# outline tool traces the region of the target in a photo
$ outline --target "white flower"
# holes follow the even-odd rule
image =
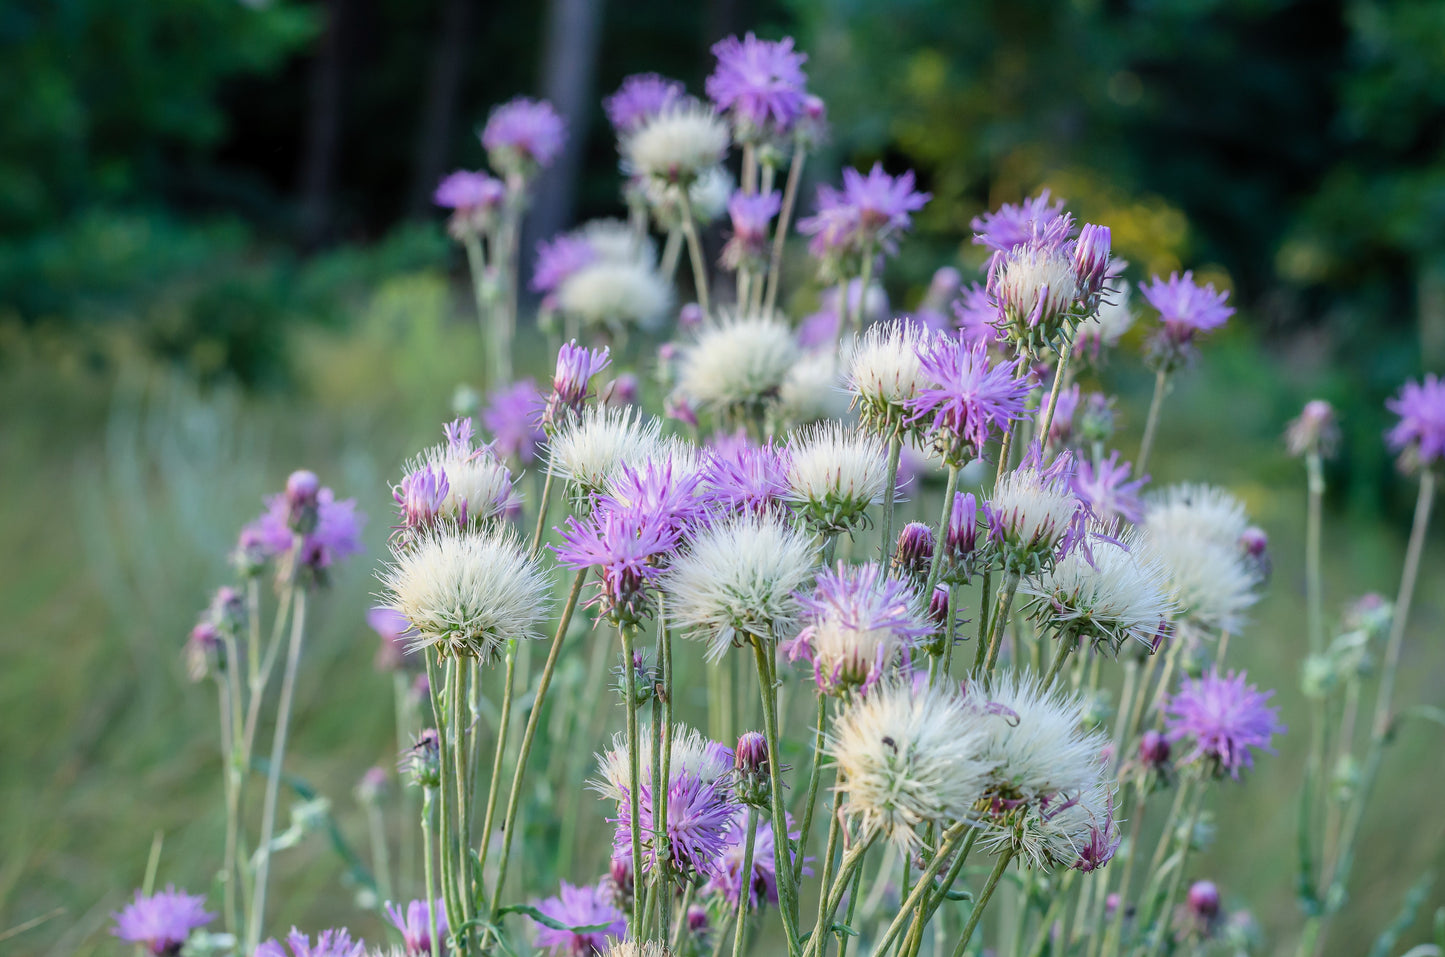
[[[1246,612],[1258,599],[1256,574],[1246,563],[1238,545],[1225,546],[1215,541],[1184,535],[1172,535],[1150,524],[1145,527],[1147,548],[1161,562],[1169,577],[1172,597],[1178,607],[1176,620],[1182,635],[1188,639],[1199,635],[1238,631],[1244,623]]]
[[[734,191],[734,179],[724,166],[714,166],[700,173],[687,189],[694,218],[699,226],[707,225],[722,216]],[[680,228],[682,221],[678,202],[680,195],[680,185],[653,178],[645,181],[645,198],[659,221],[669,228]]]
[[[1242,501],[1225,490],[1211,485],[1186,483],[1171,486],[1150,497],[1147,504],[1145,522],[1158,536],[1209,541],[1232,548],[1238,548],[1240,539],[1250,522]]]
[[[549,610],[552,586],[538,562],[528,558],[514,532],[496,530],[462,531],[442,526],[394,550],[391,563],[379,575],[388,592],[384,603],[404,616],[411,624],[414,648],[440,647],[442,653],[476,657],[488,662],[496,656],[510,638],[541,638],[540,629]]]
[[[1141,532],[1131,528],[1112,538],[1092,533],[1092,562],[1076,549],[1039,577],[1026,579],[1018,586],[1021,594],[1035,597],[1035,615],[1051,624],[1058,632],[1075,635],[1084,641],[1108,641],[1115,651],[1131,637],[1150,648],[1175,611],[1167,572],[1157,557],[1145,546]]]
[[[887,479],[887,449],[876,436],[851,429],[838,422],[825,422],[806,428],[795,435],[789,445],[789,497],[805,506],[811,519],[822,528],[847,528],[861,519],[868,506],[882,501]]]
[[[672,287],[660,273],[649,264],[636,260],[613,260],[601,259],[579,269],[565,278],[556,291],[558,308],[590,327],[605,327],[614,334],[633,327],[649,330],[657,328],[672,307]]]
[[[733,767],[733,754],[727,747],[709,739],[699,731],[679,722],[673,725],[671,739],[671,758],[669,769],[672,776],[684,773],[704,783],[711,783],[730,773]],[[598,757],[599,778],[593,782],[593,787],[607,798],[620,802],[625,800],[630,781],[630,767],[626,732],[619,732],[613,735],[610,749]],[[639,728],[639,780],[650,785],[652,778],[652,756],[653,726],[649,724]]]
[[[1031,571],[1030,565],[1046,565],[1073,525],[1081,503],[1062,481],[1051,480],[1034,468],[1022,467],[1005,473],[996,486],[985,508],[991,539],[1005,548],[1005,558],[1020,565],[1023,572]]]
[[[848,412],[848,395],[843,389],[836,356],[830,351],[806,354],[796,362],[788,372],[779,390],[776,414],[780,421],[791,428],[827,419],[841,419]]]
[[[906,318],[871,326],[855,344],[849,358],[849,389],[862,405],[865,419],[880,424],[896,424],[905,411],[905,405],[928,380],[921,367],[920,355],[928,346],[934,335],[925,327]]]
[[[662,453],[664,448],[660,435],[660,425],[656,419],[643,420],[640,414],[629,408],[591,406],[557,433],[548,444],[549,466],[555,475],[585,491],[601,491],[621,465],[636,465]]]
[[[972,709],[954,692],[942,686],[915,688],[909,680],[896,680],[880,684],[864,697],[857,698],[839,717],[828,734],[827,751],[838,767],[838,789],[846,795],[845,813],[859,820],[861,838],[881,834],[906,851],[921,843],[920,829],[930,823],[945,827],[971,816],[974,804],[982,797],[990,765],[984,755],[986,725],[996,719]]]
[[[637,262],[651,266],[657,262],[656,245],[650,236],[640,233],[625,221],[613,218],[604,218],[588,221],[577,232],[590,246],[597,260],[611,262]]]
[[[694,343],[685,349],[679,373],[678,391],[696,406],[718,412],[737,413],[749,407],[756,408],[775,397],[799,355],[791,330],[780,321],[759,316],[731,316],[703,329]]]
[[[632,175],[644,175],[674,182],[690,182],[704,172],[722,162],[730,143],[730,134],[726,123],[713,108],[689,97],[665,109],[625,136],[621,142],[624,171]]]
[[[639,941],[630,939],[619,941],[609,940],[605,953],[605,957],[673,957],[672,953],[664,943],[655,940]]]
[[[1080,293],[1073,259],[1057,249],[1046,246],[1018,246],[1004,259],[996,278],[997,286],[990,290],[1005,306],[1013,322],[1028,321],[1028,317],[1039,315],[1045,324],[1072,305]]]
[[[734,641],[753,636],[766,640],[794,633],[800,607],[794,593],[803,588],[813,573],[818,556],[812,536],[775,515],[731,515],[699,533],[660,581],[668,596],[667,610],[674,625],[697,632],[696,637],[709,642],[709,658],[717,659]]]
[[[1117,831],[1112,815],[1114,791],[1111,787],[1100,782],[1076,795],[1060,796],[1044,806],[1031,806],[1018,815],[1007,815],[1003,821],[990,821],[982,835],[985,846],[994,851],[1011,848],[1027,863],[1035,868],[1074,867],[1085,855],[1093,841],[1101,838],[1110,844],[1117,842]]]
[[[437,516],[462,524],[481,523],[503,515],[515,508],[521,502],[515,492],[511,473],[488,446],[473,450],[469,446],[461,447],[443,443],[429,449],[407,465],[408,474],[427,467],[441,470],[447,479],[448,491],[437,511]]]
[[[1033,802],[1059,795],[1077,795],[1097,782],[1105,738],[1100,731],[1084,732],[1085,710],[1081,700],[1057,687],[1042,692],[1038,676],[1026,670],[1003,674],[997,673],[969,699],[982,712],[992,712],[997,719],[984,725],[987,737],[984,755],[992,769],[990,789],[991,795],[1008,800]]]

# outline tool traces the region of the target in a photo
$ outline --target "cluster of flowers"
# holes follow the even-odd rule
[[[1158,382],[1139,454],[1131,464],[1115,448],[1113,397],[1083,389],[1136,321],[1108,227],[1077,222],[1049,192],[976,218],[974,242],[993,251],[976,283],[942,268],[913,316],[891,318],[876,278],[928,201],[910,173],[844,170],[842,189],[820,186],[814,214],[797,222],[825,294],[820,313],[795,323],[778,308],[777,283],[804,156],[826,132],[822,103],[807,90],[801,52],[751,35],[720,42],[705,102],[658,75],[632,76],[605,104],[619,141],[629,221],[593,223],[540,245],[532,278],[545,321],[560,317],[569,327],[546,395],[531,381],[496,380],[479,421],[464,413],[402,471],[380,605],[369,616],[384,643],[379,665],[397,672],[398,732],[424,850],[422,897],[395,907],[383,830],[368,883],[408,955],[517,952],[508,915],[527,915],[538,947],[570,957],[742,953],[769,908],[779,916],[778,952],[818,957],[860,935],[873,954],[917,955],[926,927],[958,917],[956,955],[990,933],[981,922],[1008,869],[1018,867],[1017,926],[1095,952],[1157,954],[1212,938],[1226,928],[1218,887],[1185,880],[1206,800],[1245,775],[1284,729],[1269,698],[1223,660],[1269,576],[1268,540],[1233,494],[1206,484],[1179,484],[1145,494],[1145,464],[1169,381],[1234,310],[1188,271],[1138,286],[1159,317],[1144,352]],[[342,929],[261,942],[276,804],[308,591],[359,545],[359,516],[307,472],[296,472],[237,546],[244,587],[218,592],[191,639],[194,674],[217,679],[227,754],[226,938],[213,947],[272,957],[354,957],[371,952]],[[614,631],[622,729],[601,750],[592,787],[614,811],[606,872],[543,897],[508,906],[510,861],[551,857],[518,822],[522,807],[541,800],[559,821],[561,861],[578,841],[577,774],[552,781],[541,797],[525,786],[531,751],[541,743],[566,774],[592,717]],[[562,146],[563,127],[548,105],[519,100],[495,110],[482,138],[499,179],[458,172],[437,190],[451,223],[483,272],[516,268],[515,232],[526,191]],[[256,856],[240,829],[256,716],[281,640],[259,644],[260,572],[276,567],[278,637],[293,622]],[[1389,441],[1421,476],[1424,511],[1445,451],[1445,389],[1433,376],[1401,393]],[[170,955],[213,919],[201,899],[172,889],[138,898],[116,917],[117,935]],[[1319,694],[1365,675],[1364,651],[1391,621],[1385,672],[1393,682],[1409,589],[1394,616],[1361,606],[1345,636],[1310,656]],[[612,368],[630,333],[659,333],[677,305],[673,271],[686,245],[696,300],[677,310],[678,337],[657,350],[663,417],[644,412],[642,378]],[[1314,470],[1338,437],[1329,406],[1311,402],[1287,437]],[[709,268],[700,227],[727,214],[732,232],[715,261],[736,279],[730,302]],[[1175,794],[1147,872],[1139,823],[1164,789]],[[546,643],[546,661],[532,687],[516,688],[517,659]],[[582,703],[547,697],[563,670],[581,674]],[[489,724],[496,728],[484,813],[475,800]],[[479,298],[485,325],[515,321],[491,293]],[[599,654],[576,656],[572,624],[580,615]],[[816,883],[817,918],[809,931],[800,902]],[[379,770],[357,792],[378,813]],[[859,883],[870,854],[881,874],[871,893]],[[738,189],[728,166],[732,145],[742,147]],[[521,468],[543,477],[528,504]],[[707,735],[682,720],[683,710],[706,715]],[[673,636],[694,640],[700,654],[674,653]],[[955,916],[958,883],[969,884],[969,907]],[[558,601],[558,569],[572,572],[572,588]],[[547,536],[549,509],[568,510]],[[904,892],[883,903],[900,870]],[[924,485],[942,478],[941,503]]]

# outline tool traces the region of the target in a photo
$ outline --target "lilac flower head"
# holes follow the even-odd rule
[[[367,623],[381,639],[375,658],[375,666],[378,671],[395,671],[401,669],[408,651],[410,624],[405,617],[395,610],[384,606],[370,608],[366,615]]]
[[[1082,229],[1073,249],[1080,299],[1090,304],[1086,311],[1092,312],[1104,290],[1110,270],[1111,231],[1108,227],[1087,223]]]
[[[560,564],[575,570],[598,566],[600,574],[597,595],[588,603],[597,605],[612,621],[636,623],[646,613],[648,598],[646,588],[664,571],[655,559],[676,547],[679,535],[669,524],[635,507],[621,508],[597,507],[583,522],[569,515],[560,546],[553,546]]]
[[[621,939],[626,932],[626,918],[614,901],[614,891],[605,878],[594,885],[574,886],[565,881],[561,882],[558,895],[535,902],[536,910],[569,929],[559,929],[537,922],[536,943],[539,948],[570,957],[591,957],[605,952],[608,938]]]
[[[1033,237],[1036,227],[1043,228],[1064,215],[1065,200],[1052,201],[1049,189],[1044,189],[1040,194],[1019,204],[1004,204],[998,210],[975,217],[970,224],[975,233],[973,243],[986,246],[999,252],[1007,253],[1017,246],[1027,242]]]
[[[1386,435],[1390,447],[1402,453],[1402,462],[1408,467],[1431,467],[1445,457],[1445,383],[1433,374],[1427,374],[1421,383],[1406,382],[1398,396],[1387,401],[1387,408],[1401,418]]]
[[[114,922],[112,933],[121,939],[143,947],[156,957],[172,957],[178,953],[192,931],[209,923],[217,915],[204,911],[205,896],[188,894],[170,885],[163,891],[145,897],[138,889],[132,903],[112,915]]]
[[[549,166],[560,152],[566,135],[563,120],[549,102],[519,97],[492,110],[481,136],[482,143],[494,168],[513,176],[525,176],[535,169]]]
[[[1193,342],[1198,334],[1211,331],[1223,325],[1236,310],[1224,303],[1229,296],[1228,290],[1217,292],[1212,283],[1196,284],[1189,270],[1181,276],[1176,272],[1166,281],[1155,275],[1148,286],[1141,283],[1139,287],[1145,298],[1159,313],[1161,327],[1149,344],[1150,360],[1158,367],[1171,370],[1187,363],[1193,355]]]
[[[746,849],[749,816],[765,814],[758,809],[744,808],[736,811],[728,830],[724,849],[714,866],[704,892],[719,893],[733,909],[737,906],[746,886],[749,909],[755,909],[764,901],[770,904],[778,904],[775,839],[771,823],[765,816],[758,821],[753,842],[751,880],[742,874]],[[789,837],[796,840],[801,832],[790,832]],[[790,859],[795,859],[797,853],[790,850]],[[804,866],[804,874],[811,874],[811,869]]]
[[[1328,401],[1321,399],[1307,401],[1298,417],[1289,423],[1285,432],[1286,444],[1291,455],[1300,456],[1315,454],[1324,457],[1332,456],[1340,438],[1340,434],[1334,409]]]
[[[528,378],[501,387],[490,393],[486,407],[481,412],[482,423],[492,438],[491,446],[497,455],[506,460],[524,465],[534,462],[539,445],[545,440],[545,432],[540,425],[546,402],[538,390],[534,380]]]
[[[286,939],[286,948],[274,938],[259,945],[254,952],[254,957],[288,957],[288,947],[290,957],[365,957],[365,941],[353,941],[348,930],[342,928],[325,930],[319,933],[313,946],[308,936],[293,928]]]
[[[610,365],[610,350],[606,347],[600,350],[592,350],[580,345],[573,339],[561,347],[558,354],[551,392],[543,418],[544,429],[549,432],[580,411],[587,398],[590,379]]]
[[[401,483],[393,489],[393,498],[399,509],[400,528],[410,531],[426,529],[433,526],[441,513],[450,489],[445,469],[435,465],[423,465],[404,477]]]
[[[813,593],[797,595],[807,624],[785,648],[791,659],[805,658],[813,665],[815,682],[822,692],[833,695],[848,690],[867,691],[897,663],[906,659],[912,646],[934,630],[913,588],[901,580],[885,576],[882,567],[872,562],[858,566],[839,565],[819,573]]]
[[[1204,880],[1196,882],[1189,887],[1186,899],[1186,906],[1193,915],[1206,921],[1211,920],[1218,916],[1220,909],[1220,896],[1217,886],[1211,881]]]
[[[436,928],[439,946],[448,936],[449,927],[443,901],[439,898],[430,906],[426,900],[411,900],[403,911],[390,901],[385,904],[386,919],[402,934],[405,951],[409,955],[429,955],[431,951],[431,924],[433,911],[435,912]],[[440,946],[439,950],[445,953],[445,946]]]
[[[750,139],[770,128],[779,132],[787,131],[802,115],[805,109],[806,77],[802,69],[807,55],[795,51],[793,38],[786,37],[780,41],[760,40],[750,31],[741,41],[735,35],[721,40],[711,48],[718,63],[704,85],[706,92],[720,110],[731,111],[740,139]]]
[[[544,293],[554,291],[569,277],[598,259],[598,252],[590,240],[584,236],[573,233],[566,233],[538,242],[533,275],[529,286],[535,291]]]
[[[708,452],[703,478],[710,498],[723,512],[744,511],[756,514],[782,509],[789,489],[787,452],[769,442],[761,446],[752,445],[745,438],[740,441],[714,445]]]
[[[672,873],[687,876],[706,874],[726,847],[727,832],[737,807],[725,779],[707,780],[682,769],[673,773],[667,796],[665,829]],[[644,869],[649,872],[657,870],[661,848],[654,847],[654,801],[650,782],[640,786],[639,803]],[[630,856],[632,844],[631,813],[621,813],[613,822],[616,826],[613,856]]]
[[[702,493],[703,474],[672,454],[665,454],[636,466],[624,463],[609,484],[607,492],[598,499],[598,507],[616,510],[636,510],[672,534],[680,536],[703,518],[708,504]]]
[[[1215,668],[1198,679],[1185,677],[1176,693],[1170,697],[1166,709],[1166,732],[1170,742],[1188,740],[1194,748],[1184,761],[1204,760],[1219,773],[1228,773],[1237,780],[1242,769],[1253,768],[1253,751],[1275,752],[1270,743],[1273,736],[1287,729],[1278,721],[1278,709],[1267,704],[1274,691],[1261,693],[1252,685],[1246,684],[1246,674],[1230,672],[1223,678]]]
[[[684,94],[683,83],[665,78],[655,73],[633,74],[625,78],[618,90],[604,101],[604,107],[608,117],[616,132],[621,134],[633,131],[644,122],[660,113],[667,107],[681,99]]]
[[[1024,574],[1032,574],[1049,567],[1079,546],[1088,554],[1087,522],[1092,515],[1089,505],[1074,494],[1069,486],[1076,467],[1073,456],[1069,451],[1060,452],[1048,466],[1042,465],[1042,449],[1036,439],[1018,468],[1006,473],[983,508],[990,542],[999,549],[1006,569]]]
[[[1076,870],[1086,873],[1094,871],[1107,865],[1113,857],[1121,842],[1121,835],[1113,816],[1112,798],[1109,798],[1103,821],[1096,821],[1089,826],[1087,839],[1079,849],[1078,856],[1071,866]]]
[[[1171,746],[1168,739],[1163,733],[1156,730],[1150,729],[1144,733],[1141,738],[1138,753],[1140,763],[1147,768],[1157,770],[1166,766],[1171,756]]]
[[[994,255],[990,262],[987,289],[990,298],[997,306],[996,325],[1019,349],[1036,357],[1043,349],[1058,343],[1084,316],[1086,308],[1069,237],[1073,218],[1065,214],[1042,228],[1036,227],[1035,235],[1026,242]]]
[[[767,254],[769,225],[781,208],[781,195],[776,191],[752,194],[737,191],[729,200],[728,207],[733,233],[722,252],[722,261],[727,268],[735,270],[743,266],[759,267]]]
[[[909,402],[910,421],[922,422],[947,464],[959,466],[978,456],[990,438],[1008,428],[1010,423],[1023,417],[1025,400],[1032,389],[1031,380],[1018,377],[1021,359],[989,366],[987,345],[941,336],[934,338],[920,358],[927,382]]]
[[[450,225],[451,234],[458,239],[484,231],[504,201],[507,189],[499,180],[482,172],[458,170],[443,178],[436,188],[432,199],[437,206],[454,210]]]
[[[1149,479],[1147,475],[1130,481],[1131,463],[1119,463],[1119,454],[1116,450],[1096,465],[1088,459],[1081,461],[1070,483],[1071,490],[1089,506],[1096,517],[1108,523],[1121,518],[1133,524],[1141,521],[1145,512],[1139,492]]]
[[[900,531],[893,559],[893,568],[916,580],[926,577],[935,550],[935,540],[931,527],[924,523],[910,522]]]
[[[985,285],[975,282],[962,289],[952,307],[956,324],[962,340],[970,344],[980,342],[991,345],[999,339],[997,325],[999,312],[997,303],[992,299]]]
[[[771,791],[770,767],[771,763],[766,737],[762,732],[751,731],[741,734],[734,750],[734,785],[737,798],[742,804],[761,809],[768,808]]]
[[[337,502],[330,487],[320,487],[315,496],[313,527],[302,535],[297,561],[315,574],[323,572],[335,562],[362,551],[360,532],[366,518],[357,511],[354,498]],[[241,550],[265,560],[279,556],[291,550],[297,538],[292,526],[297,511],[285,493],[266,498],[266,511],[243,530],[241,538]]]

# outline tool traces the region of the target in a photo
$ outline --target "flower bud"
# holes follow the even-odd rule
[[[1156,730],[1150,730],[1145,732],[1141,739],[1138,752],[1140,762],[1147,768],[1153,770],[1163,768],[1168,764],[1171,754],[1171,746],[1164,734]]]
[[[901,573],[916,578],[924,578],[927,574],[931,563],[935,545],[933,532],[929,526],[918,522],[911,522],[904,526],[898,536],[896,550],[893,559],[893,567]]]
[[[634,885],[631,861],[626,857],[616,857],[611,860],[608,879],[614,894],[614,905],[625,912],[630,909]]]
[[[436,789],[440,784],[440,737],[435,728],[427,728],[418,735],[413,746],[403,754],[402,769],[410,775],[413,784],[428,789]]]
[[[1272,562],[1268,550],[1268,536],[1264,531],[1256,526],[1249,526],[1241,535],[1238,543],[1248,565],[1258,581],[1265,582],[1269,578],[1272,568]]]
[[[1336,449],[1340,436],[1335,411],[1329,402],[1316,398],[1306,403],[1299,416],[1287,425],[1285,433],[1286,446],[1293,456],[1317,455],[1326,458],[1331,457]]]
[[[193,627],[186,642],[185,653],[189,678],[194,682],[198,682],[209,676],[219,673],[225,667],[220,633],[209,620],[202,620]]]
[[[631,677],[625,669],[618,669],[618,691],[625,704],[630,689],[635,689],[635,700],[639,708],[651,701],[658,675],[657,670],[649,666],[643,651],[634,651],[631,666],[632,672]],[[629,680],[636,683],[630,686]]]
[[[682,306],[679,312],[678,321],[680,329],[691,330],[700,327],[705,317],[700,305],[693,301]]]
[[[697,935],[705,934],[709,928],[709,916],[706,908],[699,904],[694,904],[689,907],[686,915],[687,925],[690,933]]]
[[[216,591],[207,613],[216,626],[223,631],[235,633],[245,624],[246,606],[244,597],[238,590],[229,586],[222,586]]]
[[[941,585],[935,587],[930,599],[928,612],[929,618],[937,624],[939,628],[945,631],[947,627],[950,598],[949,589]]]
[[[377,805],[384,797],[388,789],[388,776],[385,770],[378,766],[373,766],[364,773],[358,782],[355,789],[355,795],[359,803],[365,806]]]
[[[950,579],[958,581],[967,581],[972,576],[976,562],[979,529],[977,500],[973,493],[956,493],[944,533],[945,556],[950,565]]]
[[[1087,304],[1086,308],[1092,312],[1103,289],[1110,260],[1111,232],[1109,227],[1085,223],[1074,246],[1074,262],[1079,291],[1079,298]]]
[[[319,479],[314,472],[307,470],[297,470],[288,477],[284,494],[288,509],[288,525],[292,530],[306,535],[315,529],[320,485]]]
[[[748,731],[739,736],[734,753],[735,781],[735,792],[738,799],[743,804],[761,808],[766,808],[771,797],[770,758],[766,737],[758,731]]]
[[[1192,916],[1207,923],[1217,917],[1220,911],[1220,896],[1217,886],[1211,881],[1204,880],[1196,882],[1190,886],[1186,899],[1188,908]]]

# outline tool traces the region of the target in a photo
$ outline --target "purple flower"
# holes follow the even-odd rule
[[[703,474],[678,466],[670,454],[660,459],[649,460],[639,467],[623,464],[612,481],[608,492],[599,498],[598,507],[616,511],[635,510],[671,534],[678,536],[702,519],[709,503],[702,495]]]
[[[550,103],[521,97],[494,108],[482,133],[481,140],[495,168],[511,173],[524,174],[529,166],[548,167],[561,150],[565,137],[564,123]]]
[[[1387,434],[1387,441],[1393,449],[1404,452],[1410,463],[1428,467],[1445,456],[1445,383],[1433,374],[1427,374],[1421,383],[1406,382],[1398,396],[1387,401],[1387,408],[1401,419]]]
[[[1113,817],[1113,802],[1110,796],[1103,821],[1091,823],[1089,839],[1079,851],[1078,857],[1071,865],[1075,870],[1088,873],[1103,867],[1109,863],[1121,843],[1121,836]]]
[[[767,251],[769,224],[780,210],[781,196],[775,191],[750,195],[738,190],[729,200],[728,209],[734,233],[722,250],[722,261],[727,267],[735,270],[746,264],[760,264]]]
[[[438,206],[464,212],[491,211],[499,207],[505,197],[505,186],[497,179],[483,172],[457,170],[443,178],[434,192],[433,201]]]
[[[360,532],[366,518],[357,512],[355,499],[336,501],[330,487],[320,487],[315,496],[314,526],[302,536],[299,559],[302,564],[315,571],[325,570],[335,562],[361,551]],[[266,511],[242,530],[240,542],[241,550],[264,561],[278,556],[292,549],[296,534],[292,529],[294,505],[284,493],[266,498]]]
[[[560,546],[552,546],[561,565],[576,570],[597,566],[600,573],[597,595],[588,603],[597,605],[615,621],[637,621],[646,610],[646,587],[662,573],[656,558],[676,547],[679,535],[667,523],[636,508],[618,508],[598,506],[584,522],[569,515]]]
[[[401,613],[387,607],[378,606],[369,609],[366,615],[367,624],[382,638],[374,660],[377,671],[397,671],[403,666],[405,657],[408,653],[408,643],[410,623]]]
[[[769,442],[762,446],[755,446],[745,440],[712,446],[709,450],[704,471],[704,480],[711,500],[723,512],[745,511],[757,514],[782,508],[789,489],[787,452]]]
[[[535,460],[537,448],[545,440],[545,433],[540,424],[546,403],[532,379],[528,378],[500,387],[489,394],[488,403],[481,413],[482,423],[492,437],[491,448],[502,458],[526,465]]]
[[[759,40],[751,31],[741,41],[734,36],[721,40],[711,48],[718,64],[705,83],[706,93],[721,110],[731,110],[737,126],[745,130],[761,130],[771,124],[778,131],[788,130],[805,111],[806,77],[802,69],[807,55],[795,51],[793,38],[787,37],[780,41]]]
[[[1149,480],[1148,475],[1130,481],[1131,463],[1119,463],[1119,454],[1116,449],[1096,466],[1089,460],[1081,461],[1070,483],[1071,491],[1091,507],[1095,516],[1107,522],[1120,518],[1136,524],[1143,518],[1144,509],[1139,492]]]
[[[598,257],[595,247],[584,237],[574,234],[562,234],[550,239],[538,242],[531,287],[536,292],[552,292],[573,274],[596,261]]]
[[[931,199],[931,194],[914,191],[915,178],[912,170],[895,177],[886,174],[880,162],[875,164],[866,176],[851,168],[843,169],[844,190],[842,196],[844,202],[856,211],[860,228],[866,232],[881,235],[910,228],[911,222],[910,213],[921,209]]]
[[[929,381],[907,404],[911,422],[926,421],[926,427],[948,464],[960,465],[977,456],[991,437],[1024,416],[1024,403],[1032,388],[1030,378],[1018,376],[1021,359],[989,366],[987,345],[944,336],[934,338],[920,357],[922,369]]]
[[[849,252],[856,243],[858,227],[858,217],[856,211],[843,203],[841,196],[832,187],[820,183],[815,214],[799,221],[798,228],[801,233],[812,237],[809,244],[809,253],[819,260]]]
[[[1150,344],[1151,356],[1165,368],[1172,368],[1186,362],[1192,353],[1192,345],[1195,335],[1221,327],[1236,310],[1225,304],[1229,291],[1216,292],[1212,283],[1196,285],[1190,270],[1181,275],[1173,272],[1167,282],[1156,275],[1148,285],[1141,283],[1139,287],[1145,298],[1160,314],[1161,328]]]
[[[413,900],[408,903],[404,912],[390,901],[385,904],[386,919],[401,933],[406,953],[410,955],[422,955],[431,953],[431,922],[434,908],[436,916],[436,929],[440,952],[445,952],[444,943],[448,935],[449,927],[442,900],[438,898],[431,906],[424,900]]]
[[[892,566],[915,578],[922,578],[926,576],[931,563],[935,547],[935,539],[931,528],[927,524],[919,522],[909,522],[899,533]]]
[[[764,817],[758,821],[754,838],[750,880],[745,881],[742,873],[746,848],[749,816],[762,813],[758,809],[742,808],[736,811],[728,829],[722,854],[714,863],[704,893],[719,893],[735,909],[746,883],[749,909],[756,909],[762,901],[772,904],[778,904],[775,839],[770,820]],[[796,840],[801,832],[790,832],[789,837]],[[804,866],[804,874],[811,874],[811,869]],[[790,849],[790,856],[796,856]]]
[[[971,576],[973,562],[977,548],[978,529],[977,518],[978,511],[977,500],[973,493],[955,493],[944,535],[944,553],[950,563],[958,567],[966,577]]]
[[[998,210],[975,217],[970,224],[975,233],[972,243],[986,246],[1000,252],[1007,252],[1031,239],[1036,227],[1042,228],[1064,215],[1065,202],[1061,199],[1051,204],[1050,190],[1045,189],[1040,194],[1017,205],[1004,203]]]
[[[606,347],[600,350],[592,350],[580,345],[574,339],[560,347],[552,384],[552,391],[543,415],[543,427],[548,430],[559,424],[565,416],[577,413],[587,398],[590,379],[610,365],[610,350]]]
[[[427,465],[422,466],[403,478],[402,482],[393,489],[393,498],[399,508],[400,529],[413,530],[429,528],[434,524],[450,491],[450,486],[444,469],[440,466]]]
[[[1065,557],[1076,547],[1081,548],[1087,560],[1093,564],[1087,531],[1093,513],[1088,503],[1078,497],[1069,487],[1075,471],[1075,460],[1071,451],[1061,451],[1047,467],[1043,465],[1041,444],[1035,439],[1017,469],[1006,473],[983,508],[990,542],[1000,549],[1005,569],[1031,574]]]
[[[1166,709],[1166,730],[1169,741],[1191,740],[1194,749],[1184,761],[1204,760],[1238,780],[1241,769],[1253,768],[1253,751],[1275,752],[1270,743],[1273,736],[1286,730],[1278,721],[1278,709],[1267,704],[1274,691],[1261,693],[1252,685],[1246,684],[1246,674],[1230,672],[1223,678],[1215,668],[1198,679],[1184,678],[1177,692],[1169,699]]]
[[[626,932],[626,915],[614,904],[614,891],[605,878],[594,885],[574,886],[565,881],[561,882],[558,895],[534,902],[535,909],[569,929],[561,930],[537,922],[536,944],[539,948],[574,957],[590,957],[605,951],[608,938],[622,939]]]
[[[991,345],[999,339],[996,325],[999,315],[998,305],[992,298],[984,284],[975,282],[962,289],[952,307],[956,323],[962,340],[969,343],[980,342]]]
[[[188,894],[169,885],[165,890],[146,897],[137,889],[133,903],[112,915],[115,922],[111,932],[120,939],[142,946],[157,957],[169,957],[178,953],[192,931],[209,923],[217,915],[204,911],[205,896]]]
[[[672,871],[687,876],[706,873],[725,848],[727,832],[737,807],[725,778],[707,782],[686,771],[674,772],[668,792],[665,828]],[[645,871],[655,871],[660,849],[653,846],[653,803],[651,785],[646,782],[640,786],[639,813]],[[625,800],[619,807],[620,815],[612,821],[616,825],[613,856],[630,858],[632,845],[630,807]]]
[[[618,90],[604,101],[604,107],[609,120],[618,134],[631,132],[684,96],[684,86],[680,82],[665,78],[655,73],[647,73],[627,76]]]
[[[1074,261],[1081,300],[1096,303],[1103,290],[1110,271],[1111,232],[1108,227],[1086,223],[1073,247]]]
[[[286,940],[291,957],[364,957],[365,945],[363,941],[353,941],[345,928],[324,930],[318,934],[316,944],[312,945],[308,936],[293,928]],[[275,938],[259,944],[254,953],[254,957],[288,957],[287,950]]]

